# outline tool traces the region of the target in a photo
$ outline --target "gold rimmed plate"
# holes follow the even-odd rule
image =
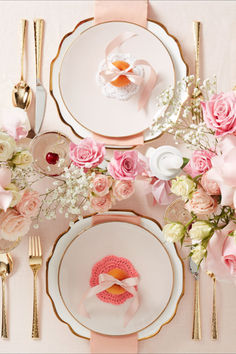
[[[93,26],[93,19],[88,19],[77,25],[74,31],[66,35],[60,44],[57,56],[51,63],[50,90],[56,102],[60,116],[66,124],[72,128],[76,135],[83,138],[97,134],[104,136],[117,138],[128,137],[143,132],[145,143],[159,136],[160,132],[153,133],[149,128],[156,113],[156,97],[164,89],[170,86],[174,86],[176,81],[184,77],[187,71],[186,65],[182,58],[180,49],[174,38],[159,24],[149,20],[147,29],[134,24],[120,21],[108,22]],[[131,51],[137,58],[147,59],[157,72],[158,80],[147,107],[145,110],[138,111],[137,106],[138,95],[125,102],[104,97],[96,83],[96,74],[99,64],[104,57],[104,51],[107,44],[117,35],[126,31],[130,31],[138,35],[129,42],[125,43],[122,47],[123,52]]]
[[[162,233],[157,223],[146,218],[142,217],[140,226],[120,221],[105,222],[92,227],[92,216],[77,223],[58,239],[52,255],[47,264],[47,291],[53,303],[54,308],[58,316],[62,321],[67,323],[74,333],[82,337],[90,338],[90,330],[108,335],[122,335],[137,332],[140,340],[156,334],[165,323],[169,322],[176,312],[178,302],[183,292],[183,265],[173,245],[164,243]],[[139,289],[141,301],[139,310],[126,328],[123,324],[124,313],[129,305],[129,299],[122,305],[116,306],[104,303],[95,297],[88,303],[90,315],[89,319],[80,315],[78,309],[79,301],[88,288],[90,275],[93,264],[109,254],[127,258],[133,263],[140,275],[140,284]],[[134,213],[123,213],[128,216]]]

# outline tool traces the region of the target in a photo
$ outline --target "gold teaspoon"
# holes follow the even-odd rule
[[[206,273],[212,278],[213,282],[213,295],[212,312],[212,316],[211,331],[212,339],[216,339],[218,338],[217,323],[216,306],[216,279],[213,273],[209,271]]]
[[[5,286],[5,282],[8,275],[12,272],[13,268],[13,261],[10,254],[8,253],[3,253],[5,254],[0,254],[0,275],[2,279],[2,324],[1,337],[4,338],[8,338],[8,334],[7,317],[6,305]]]
[[[21,75],[20,82],[14,86],[14,88],[12,92],[12,97],[13,105],[16,107],[23,108],[21,109],[27,110],[32,100],[32,91],[28,84],[26,82],[25,83],[23,71],[24,73],[24,63],[25,43],[25,38],[27,22],[24,18],[21,21],[21,36],[22,34],[21,41]]]

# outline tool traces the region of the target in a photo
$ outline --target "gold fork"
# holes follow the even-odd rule
[[[38,314],[37,303],[37,276],[38,272],[41,267],[42,263],[42,253],[40,240],[39,236],[30,236],[29,239],[29,264],[33,272],[34,279],[34,283],[33,304],[33,312],[32,333],[32,338],[39,338]]]

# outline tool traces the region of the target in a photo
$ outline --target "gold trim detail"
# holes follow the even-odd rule
[[[94,18],[90,17],[78,23],[73,30],[65,35],[62,39],[59,45],[57,53],[55,57],[51,62],[50,67],[49,90],[52,97],[55,102],[59,117],[63,123],[70,127],[75,136],[81,139],[83,139],[68,122],[66,122],[60,110],[59,105],[53,93],[53,89],[52,78],[54,64],[60,54],[61,48],[65,39],[74,33],[78,27],[87,22],[90,21],[94,20]],[[176,37],[170,34],[165,26],[159,22],[154,20],[148,19],[148,21],[156,24],[160,26],[166,33],[169,37],[173,38],[177,45],[178,46],[181,58],[186,67],[186,75],[188,75],[189,69],[189,67],[185,60],[184,60],[181,46],[179,42]],[[163,135],[163,133],[156,137],[155,137],[146,141],[144,141],[144,144],[150,143],[155,140],[159,138]],[[136,145],[128,147],[119,147],[120,150],[130,150],[134,149],[138,146]],[[116,149],[116,147],[110,147],[109,145],[108,149]],[[115,21],[118,22],[125,22],[130,23],[132,22],[122,21]],[[170,57],[173,65],[173,60],[171,56]],[[147,31],[149,31],[154,35],[156,35],[149,30]],[[159,41],[163,42],[160,39],[156,36],[159,40]],[[166,49],[167,51],[169,55],[170,55],[168,50]],[[175,70],[174,68],[174,73],[176,76]],[[80,124],[77,120],[75,121],[79,124]],[[116,22],[114,21],[109,21],[112,22]],[[73,119],[76,119],[73,117],[72,115]],[[85,129],[89,130],[88,128]]]
[[[53,308],[55,314],[59,320],[67,325],[72,333],[77,336],[84,339],[90,340],[90,338],[82,336],[75,332],[72,328],[70,324],[62,319],[57,312],[55,304],[49,292],[48,287],[48,267],[51,259],[53,255],[58,242],[72,227],[68,227],[65,231],[58,236],[54,244],[50,255],[46,263],[46,292],[50,299],[52,304]],[[184,272],[185,270],[184,263],[177,249],[174,244],[177,256],[182,263],[183,273],[183,280],[182,278],[183,286],[182,291],[177,302],[175,310],[173,314],[170,319],[161,325],[158,331],[147,337],[142,338],[137,340],[141,341],[152,337],[159,333],[163,326],[169,323],[176,315],[178,306],[184,294],[185,290],[185,279]],[[132,210],[126,209],[128,210],[116,210],[114,209],[110,212],[128,212],[132,213],[138,217],[145,218],[153,222],[162,230],[161,224],[153,218],[142,215]],[[167,304],[161,314],[151,323],[146,327],[140,330],[143,330],[153,324],[165,310],[169,303],[171,296],[170,296],[169,300]],[[88,215],[84,217],[84,220],[97,214],[96,213]],[[67,249],[73,241],[73,239],[67,247],[63,254],[64,255]],[[76,238],[83,232],[87,230],[85,228],[80,234],[75,237]],[[171,294],[173,293],[173,287],[174,281],[173,281]],[[169,257],[170,257],[169,253],[163,245],[165,249]],[[64,304],[65,304],[62,295],[61,297]],[[172,270],[173,272],[173,266],[171,261]],[[61,263],[60,261],[59,269],[60,270]],[[59,287],[60,294],[61,296],[60,285]],[[139,226],[145,229],[145,227]],[[69,311],[66,305],[65,305],[68,311]],[[153,234],[156,239],[157,237]],[[77,219],[75,222],[79,221]],[[84,325],[80,324],[86,328]],[[152,234],[148,229],[148,231]],[[59,270],[58,274],[59,277]]]

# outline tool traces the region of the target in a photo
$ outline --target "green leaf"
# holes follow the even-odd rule
[[[188,163],[190,159],[183,157],[183,163],[181,167],[182,170]]]

